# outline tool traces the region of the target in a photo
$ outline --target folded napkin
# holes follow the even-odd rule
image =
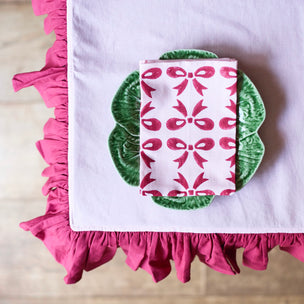
[[[142,195],[163,196],[225,195],[235,192],[236,95],[237,65],[236,60],[222,59],[202,59],[200,60],[164,60],[144,61],[140,62],[141,104],[140,145],[141,149],[140,168],[140,191]]]

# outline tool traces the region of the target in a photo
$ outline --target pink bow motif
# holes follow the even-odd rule
[[[232,138],[226,137],[224,137],[220,139],[219,143],[222,148],[226,150],[233,149],[237,148],[236,147],[236,140]],[[224,160],[229,161],[230,161],[230,168],[234,166],[235,164],[235,158],[236,154],[234,153],[232,156]]]
[[[234,118],[225,117],[220,120],[219,125],[221,129],[226,130],[232,129],[236,127],[236,119]]]
[[[142,144],[142,148],[147,150],[156,151],[160,149],[162,145],[162,141],[158,138],[151,138],[147,140]]]
[[[172,138],[168,139],[167,144],[168,148],[172,150],[188,150],[183,153],[180,157],[173,161],[178,163],[178,169],[182,167],[186,161],[188,157],[189,153],[188,151],[192,151],[195,162],[197,163],[199,167],[204,168],[204,162],[205,162],[209,161],[199,155],[197,151],[193,151],[195,147],[196,150],[203,150],[207,151],[212,149],[214,147],[215,143],[213,139],[211,138],[203,138],[198,141],[194,146],[190,144],[191,145],[188,145],[182,140],[178,138]]]
[[[199,174],[196,178],[192,189],[189,189],[189,187],[188,183],[186,179],[182,174],[178,172],[178,174],[179,178],[173,180],[175,181],[182,185],[186,191],[175,190],[171,190],[168,194],[168,196],[181,197],[179,196],[197,195],[195,196],[204,195],[215,195],[215,193],[211,190],[196,190],[201,184],[209,180],[205,178],[204,177],[204,172]]]
[[[230,174],[231,176],[225,179],[235,184],[235,173],[231,171],[230,170]]]
[[[223,67],[220,69],[220,73],[223,77],[228,79],[233,78],[237,78],[237,70],[231,67]],[[237,91],[237,79],[234,84],[229,87],[225,88],[228,90],[230,90],[230,96],[234,95]]]
[[[142,144],[142,148],[145,150],[156,151],[160,149],[162,145],[162,141],[160,139],[156,138],[152,138],[147,140]],[[146,165],[147,167],[151,169],[151,163],[154,162],[155,162],[155,160],[151,158],[143,151],[140,152],[141,157]]]
[[[141,124],[147,129],[152,131],[156,131],[160,130],[161,126],[161,122],[157,119],[155,118],[151,118],[149,119],[141,119]],[[149,112],[156,108],[151,106],[152,101],[151,101],[145,105],[142,109],[140,114],[141,118],[145,116],[148,112]]]
[[[234,118],[225,117],[221,119],[219,123],[220,128],[224,130],[232,129],[232,128],[236,127],[236,119]],[[236,114],[236,103],[234,101],[230,99],[230,105],[225,107],[228,109],[235,114]]]
[[[155,107],[151,107],[151,105],[152,101],[148,102],[145,106],[144,105],[141,111],[140,116],[141,117],[145,116],[145,114],[146,114],[152,110],[156,108]]]
[[[234,138],[226,137],[222,137],[219,142],[220,146],[224,149],[228,150],[229,149],[234,149],[236,146],[236,140]]]
[[[144,196],[150,196],[148,195],[153,196],[162,196],[162,193],[160,191],[156,190],[140,190],[140,194],[142,194]]]
[[[215,74],[215,70],[213,67],[209,66],[204,66],[199,68],[193,73],[191,72],[187,73],[183,68],[175,66],[176,67],[169,67],[167,70],[167,75],[172,78],[185,78],[180,84],[172,88],[177,90],[177,96],[181,94],[185,89],[186,88],[189,81],[188,79],[192,79],[193,86],[200,95],[203,96],[203,90],[204,90],[208,89],[198,81],[197,78],[210,78]]]
[[[227,189],[223,190],[220,194],[221,195],[227,195],[225,196],[232,194],[230,193],[234,193],[236,191],[233,189]]]
[[[174,118],[170,118],[166,123],[167,128],[170,130],[178,130],[182,128],[186,125],[187,121],[189,123],[193,123],[199,128],[206,131],[207,130],[212,130],[214,127],[214,122],[209,118],[201,118],[199,119],[195,118],[200,112],[207,108],[206,106],[203,106],[203,100],[200,100],[195,106],[192,112],[192,117],[187,117],[188,115],[187,110],[185,106],[181,101],[177,99],[178,106],[173,106],[173,109],[174,108],[182,114],[185,118],[186,119]]]
[[[162,70],[159,68],[152,68],[147,70],[141,75],[142,80],[143,79],[156,79],[160,77],[162,73]],[[141,80],[141,86],[143,90],[148,97],[152,98],[152,94],[151,93],[156,90],[148,85],[145,81]]]
[[[161,128],[161,123],[158,119],[154,118],[149,118],[151,119],[141,119],[141,123],[144,127],[148,129],[148,130],[157,131]],[[161,140],[157,138],[153,138],[146,141],[141,145],[143,149],[155,151],[161,148],[162,144]],[[151,111],[156,108],[151,106],[152,101],[150,101],[143,107],[140,114],[141,118]],[[146,155],[144,151],[141,151],[141,157],[146,165],[151,169],[151,163],[156,161]]]
[[[142,190],[143,189],[149,184],[155,181],[157,179],[151,178],[151,176],[152,172],[147,173],[145,176],[142,180],[140,184],[141,192],[142,195],[145,196],[149,195],[149,194],[153,196],[162,196],[162,193],[160,191],[156,190]]]
[[[232,100],[230,98],[229,102],[230,100],[230,105],[228,106],[226,106],[226,108],[233,112],[235,115],[236,113],[236,109],[237,111],[236,107],[236,103]]]

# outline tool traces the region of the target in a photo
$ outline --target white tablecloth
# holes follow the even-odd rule
[[[278,232],[304,232],[303,171],[304,134],[303,129],[304,105],[303,73],[304,67],[304,2],[300,0],[287,1],[279,0],[233,0],[228,2],[224,0],[203,1],[199,0],[114,0],[108,1],[92,0],[88,1],[68,0],[69,125],[69,184],[70,222],[73,230],[134,231],[153,231],[251,233]],[[108,149],[108,137],[115,125],[111,112],[112,99],[127,75],[138,68],[138,62],[143,59],[156,59],[163,53],[173,49],[203,49],[211,51],[222,57],[237,58],[240,68],[251,78],[260,92],[266,108],[267,117],[259,133],[266,147],[265,157],[259,169],[251,181],[241,190],[231,197],[216,197],[209,207],[192,211],[172,210],[157,205],[148,197],[139,196],[137,187],[130,186],[123,181],[115,167]]]

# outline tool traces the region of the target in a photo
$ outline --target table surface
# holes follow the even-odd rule
[[[276,249],[270,253],[270,262],[267,271],[259,272],[241,266],[241,274],[234,277],[215,272],[196,260],[192,266],[192,280],[184,285],[177,280],[174,271],[162,282],[155,284],[147,273],[142,270],[134,272],[124,263],[124,254],[119,250],[113,261],[89,273],[84,274],[84,278],[76,285],[66,286],[63,281],[65,271],[61,265],[57,264],[42,243],[18,227],[19,222],[41,215],[45,209],[46,200],[42,195],[40,190],[45,180],[39,175],[46,165],[35,148],[35,142],[43,137],[42,128],[47,119],[53,115],[53,110],[45,107],[41,98],[34,88],[29,88],[18,93],[13,93],[10,80],[14,73],[40,69],[43,65],[45,53],[54,40],[54,35],[45,36],[43,29],[43,17],[34,17],[29,1],[0,1],[0,18],[2,26],[0,30],[0,112],[1,116],[0,125],[0,203],[1,207],[0,218],[0,304],[30,303],[35,304],[65,303],[82,304],[107,303],[111,304],[122,303],[156,303],[194,303],[256,303],[263,304],[304,303],[304,264],[287,254]],[[241,251],[239,251],[238,260],[240,265]]]

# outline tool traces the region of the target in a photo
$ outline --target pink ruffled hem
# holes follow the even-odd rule
[[[55,119],[49,119],[44,128],[44,139],[37,142],[37,147],[42,156],[49,165],[41,174],[49,178],[42,190],[44,195],[48,196],[46,214],[21,224],[22,229],[31,231],[33,235],[42,240],[56,260],[64,266],[67,271],[65,279],[66,284],[75,283],[81,279],[83,270],[89,271],[111,260],[115,253],[120,246],[127,255],[126,262],[134,271],[141,267],[152,275],[155,282],[163,279],[171,272],[170,259],[174,260],[178,279],[183,282],[189,281],[191,263],[196,255],[204,263],[215,270],[228,274],[235,274],[240,272],[236,260],[236,249],[244,247],[243,260],[244,265],[257,270],[265,270],[268,262],[268,252],[277,245],[283,250],[288,252],[304,263],[304,234],[273,233],[269,234],[206,234],[163,232],[100,232],[96,231],[84,232],[74,232],[69,225],[68,184],[68,164],[67,160],[68,146],[68,101],[66,0],[32,0],[35,15],[49,14],[45,21],[45,32],[49,33],[54,30],[56,34],[56,40],[52,48],[47,53],[45,66],[41,71],[16,75],[13,80],[13,86],[16,91],[31,85],[35,86],[40,93],[45,102],[47,107],[55,107]]]

